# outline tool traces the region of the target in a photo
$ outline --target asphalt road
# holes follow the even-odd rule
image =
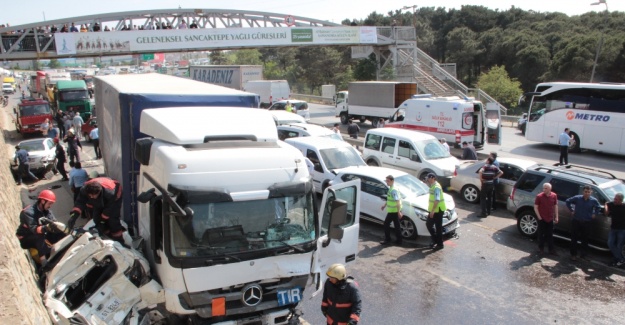
[[[514,217],[502,206],[486,219],[476,218],[479,207],[465,202],[453,192],[461,224],[458,238],[448,239],[443,250],[434,253],[428,249],[429,237],[421,237],[400,247],[382,247],[378,243],[383,237],[383,228],[378,225],[362,221],[358,259],[348,266],[349,273],[355,277],[361,288],[363,299],[363,311],[360,324],[537,324],[612,324],[625,323],[623,300],[625,289],[625,270],[608,267],[611,257],[607,252],[591,251],[589,261],[571,262],[568,257],[568,241],[556,240],[556,249],[559,256],[538,257],[536,242],[519,235]],[[529,142],[515,129],[504,128],[502,145],[486,145],[484,152],[496,151],[502,156],[531,159],[544,164],[554,164],[560,155],[557,147]],[[620,177],[625,177],[621,167],[625,159],[621,157],[592,152],[570,155],[570,162],[609,171]],[[333,107],[310,104],[312,123],[331,126],[339,119],[334,117]],[[323,324],[324,319],[320,312],[320,296],[303,303],[304,318],[312,324]],[[370,123],[361,124],[361,135],[365,135]]]
[[[556,240],[558,256],[541,258],[536,255],[536,243],[518,234],[515,219],[502,205],[491,217],[480,219],[475,216],[479,206],[466,203],[453,193],[461,223],[458,239],[447,239],[444,250],[432,253],[427,247],[429,237],[421,237],[414,241],[406,241],[403,246],[382,247],[377,243],[384,238],[381,226],[365,222],[361,223],[358,259],[347,268],[360,285],[363,297],[363,311],[361,324],[500,324],[504,323],[517,324],[549,323],[554,324],[624,324],[623,302],[625,287],[625,270],[606,267],[611,258],[607,252],[591,251],[590,261],[570,262],[568,258],[568,242]],[[526,157],[549,165],[558,159],[558,148],[526,141],[515,129],[505,128],[502,146],[487,145],[484,151],[498,151],[501,156]],[[588,152],[570,155],[571,162],[604,169],[625,178],[625,173],[619,169],[625,161],[623,157]],[[338,120],[334,115],[333,107],[310,104],[312,123],[330,126]],[[312,324],[324,324],[325,320],[319,311],[321,296],[302,302],[305,320]],[[52,208],[64,222],[63,213],[71,209],[71,194],[65,182],[55,193],[64,197]],[[41,182],[32,188],[23,187],[23,202],[30,202],[30,196],[48,186],[59,183],[60,175],[52,180]],[[84,157],[86,168],[101,170],[101,161],[93,159],[91,145],[85,144]],[[19,141],[21,136],[9,130],[8,134],[13,144]],[[370,124],[360,124],[363,136]],[[9,116],[12,105],[3,110]]]

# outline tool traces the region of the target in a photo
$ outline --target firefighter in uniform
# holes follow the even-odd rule
[[[43,190],[39,195],[36,203],[28,206],[23,209],[20,214],[20,224],[17,229],[16,234],[22,248],[31,250],[31,255],[34,257],[38,256],[38,261],[43,267],[47,263],[47,259],[51,251],[51,246],[65,236],[65,227],[62,223],[56,222],[56,219],[50,209],[52,205],[56,202],[56,197],[53,191],[47,190]],[[43,216],[53,222],[43,225],[39,222]],[[32,250],[37,249],[36,255]]]
[[[437,181],[435,174],[431,173],[427,175],[427,184],[430,186],[429,191],[428,218],[426,222],[426,226],[431,236],[432,241],[429,247],[436,250],[444,248],[443,241],[443,217],[446,207],[442,187]]]
[[[361,305],[361,298],[358,286],[352,277],[347,277],[345,266],[341,264],[334,264],[329,267],[326,273],[329,278],[325,282],[322,302],[321,306],[321,310],[325,317],[328,325],[356,325],[360,321]]]
[[[85,182],[74,204],[74,207],[70,213],[69,228],[73,228],[78,217],[85,212],[88,216],[92,218],[100,234],[105,234],[110,238],[124,244],[123,233],[126,229],[122,225],[120,220],[122,201],[122,188],[120,183],[107,177],[98,177]]]

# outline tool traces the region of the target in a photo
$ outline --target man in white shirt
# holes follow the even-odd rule
[[[562,165],[567,165],[568,163],[568,150],[570,141],[574,141],[571,135],[570,134],[570,129],[566,127],[564,131],[559,137],[560,155],[559,160],[559,164]]]

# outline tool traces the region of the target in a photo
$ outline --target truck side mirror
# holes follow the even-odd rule
[[[342,240],[344,233],[343,227],[341,229],[341,225],[345,224],[347,220],[347,202],[343,200],[337,199],[331,203],[331,208],[329,225],[328,230],[328,239],[323,243],[323,247],[327,247],[330,243],[332,239]]]

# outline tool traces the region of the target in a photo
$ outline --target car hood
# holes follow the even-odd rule
[[[460,161],[455,157],[451,156],[449,157],[437,159],[429,160],[429,162],[441,170],[451,172],[451,175],[447,175],[445,176],[450,176],[454,173],[456,166],[460,164]]]
[[[105,324],[120,323],[142,300],[142,296],[139,286],[149,282],[149,265],[146,259],[136,250],[126,248],[117,242],[106,240],[93,236],[89,233],[85,233],[73,243],[59,262],[48,274],[43,300],[48,311],[55,323],[63,323],[70,318],[81,317],[88,320],[93,324]]]

